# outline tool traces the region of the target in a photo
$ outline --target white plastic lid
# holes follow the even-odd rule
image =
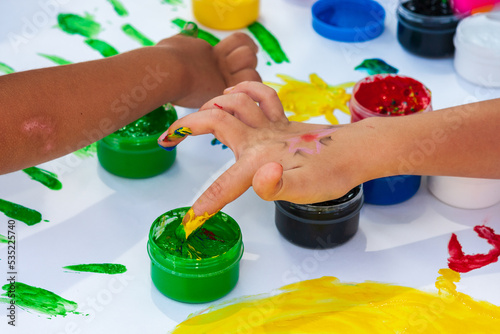
[[[455,38],[455,43],[457,48],[464,47],[472,47],[476,49],[476,51],[482,53],[483,56],[496,58],[500,57],[500,11],[495,11],[495,12],[476,14],[463,19],[458,25]]]

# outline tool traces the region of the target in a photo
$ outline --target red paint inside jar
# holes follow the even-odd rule
[[[430,103],[431,99],[430,92],[423,84],[414,79],[408,77],[388,75],[390,76],[374,76],[365,82],[361,82],[355,95],[355,98],[361,106],[376,114],[388,116],[400,116],[407,115],[422,111],[426,109]]]

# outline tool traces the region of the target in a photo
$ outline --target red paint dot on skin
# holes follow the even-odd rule
[[[214,103],[215,106],[220,109],[222,109],[224,108],[216,103]]]
[[[311,142],[316,140],[317,139],[319,135],[317,134],[305,134],[300,137],[303,141],[307,142]]]

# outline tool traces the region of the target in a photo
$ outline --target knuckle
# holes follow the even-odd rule
[[[224,186],[217,180],[213,182],[213,183],[205,192],[205,196],[206,200],[211,201],[209,202],[216,203],[222,198]]]

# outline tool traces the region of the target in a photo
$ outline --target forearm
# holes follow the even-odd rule
[[[95,61],[17,73],[0,77],[0,110],[2,117],[0,132],[2,143],[0,153],[3,157],[10,157],[0,164],[0,174],[10,172],[56,158],[85,146],[97,140],[144,115],[162,104],[181,98],[183,89],[187,84],[184,67],[173,50],[163,47],[148,47],[135,50],[112,57]]]
[[[390,147],[385,157],[380,157],[379,163],[381,176],[400,174],[435,175],[441,175],[488,178],[500,178],[500,98],[431,112],[424,114],[386,119],[377,118],[372,121],[379,132],[380,137],[379,144],[384,143]]]

